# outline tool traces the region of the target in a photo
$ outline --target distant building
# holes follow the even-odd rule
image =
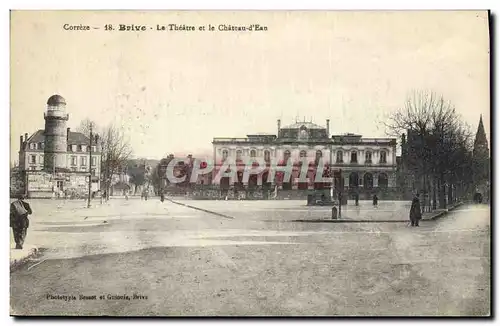
[[[213,139],[213,160],[216,164],[215,175],[227,158],[232,158],[239,164],[253,158],[261,158],[267,162],[274,160],[282,163],[290,157],[295,167],[291,183],[285,183],[278,177],[271,186],[277,185],[283,189],[311,189],[315,188],[314,177],[309,171],[307,184],[302,184],[297,181],[300,174],[300,161],[304,158],[308,159],[311,170],[315,171],[316,164],[321,156],[324,163],[330,170],[337,181],[334,187],[338,190],[341,186],[345,191],[369,194],[377,191],[396,190],[396,139],[390,138],[364,138],[360,135],[350,134],[330,136],[330,120],[326,120],[326,126],[321,126],[311,122],[298,122],[281,128],[281,121],[277,120],[277,134],[250,134],[243,138],[217,137]],[[265,185],[267,179],[266,172],[259,175]],[[243,173],[238,173],[240,179]],[[222,179],[221,186],[225,186]]]
[[[482,116],[480,116],[479,124],[475,138],[473,152],[473,177],[474,185],[476,189],[475,191],[483,194],[483,198],[489,199],[490,185],[490,157],[488,143],[486,136],[482,119]]]
[[[66,112],[66,101],[61,95],[53,95],[48,99],[46,112],[44,112],[45,128],[37,131],[30,136],[26,133],[20,136],[19,165],[19,170],[17,178],[22,178],[22,192],[31,197],[49,197],[60,194],[77,193],[84,197],[88,192],[89,173],[91,174],[92,184],[91,191],[96,192],[99,188],[99,180],[101,160],[101,153],[94,140],[90,149],[90,138],[79,132],[73,132],[65,126],[70,117]]]

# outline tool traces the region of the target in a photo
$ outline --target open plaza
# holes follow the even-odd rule
[[[11,275],[11,312],[15,315],[162,315],[174,316],[197,315],[280,315],[284,316],[359,315],[391,316],[396,315],[488,315],[490,304],[490,212],[487,205],[462,205],[435,219],[436,213],[426,214],[419,228],[407,227],[409,203],[401,201],[381,201],[376,209],[369,201],[360,201],[359,207],[351,203],[342,207],[342,219],[332,223],[330,207],[310,207],[303,201],[286,200],[248,201],[204,201],[173,199],[162,202],[156,197],[146,201],[132,197],[127,200],[123,198],[113,198],[102,204],[96,199],[88,209],[84,200],[30,200],[33,213],[24,253],[36,247],[38,252],[13,268]]]

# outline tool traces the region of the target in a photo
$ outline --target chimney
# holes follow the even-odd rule
[[[24,143],[25,142],[27,142],[28,138],[28,133],[25,133]]]
[[[279,136],[279,135],[281,127],[281,121],[279,118],[277,121],[278,133],[278,138]]]
[[[326,119],[326,125],[327,137],[331,136],[330,135],[330,129],[329,131],[330,124],[330,120],[328,119]]]
[[[70,128],[68,126],[67,131],[67,143],[69,140]]]
[[[22,152],[23,148],[23,137],[21,134],[20,139],[20,149]]]

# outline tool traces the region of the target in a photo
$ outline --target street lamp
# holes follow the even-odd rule
[[[94,137],[94,143],[97,144],[98,140],[98,136],[96,133],[95,137],[92,132],[92,124],[90,124],[90,128],[89,147],[89,178],[88,195],[88,199],[87,208],[90,208],[91,204],[90,205],[91,197],[92,177],[92,142]]]

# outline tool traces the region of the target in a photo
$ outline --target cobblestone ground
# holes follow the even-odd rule
[[[489,315],[490,295],[490,213],[488,206],[476,205],[463,206],[437,221],[423,221],[420,228],[410,228],[403,223],[294,223],[293,219],[326,217],[330,208],[306,207],[302,202],[288,201],[187,201],[183,203],[229,215],[231,219],[156,199],[145,201],[119,199],[87,209],[83,201],[31,201],[34,212],[26,243],[47,249],[41,257],[11,273],[11,312],[15,314],[62,315],[280,315],[288,316],[349,315]],[[367,202],[361,202],[361,207],[347,207],[345,217],[363,216],[363,218],[406,219],[407,203],[389,202],[381,204],[376,211]],[[99,295],[131,295],[135,293],[148,298],[126,300],[116,299],[99,300]],[[76,295],[76,300],[68,301],[46,298],[50,295]],[[78,295],[96,295],[97,300],[79,300]]]

